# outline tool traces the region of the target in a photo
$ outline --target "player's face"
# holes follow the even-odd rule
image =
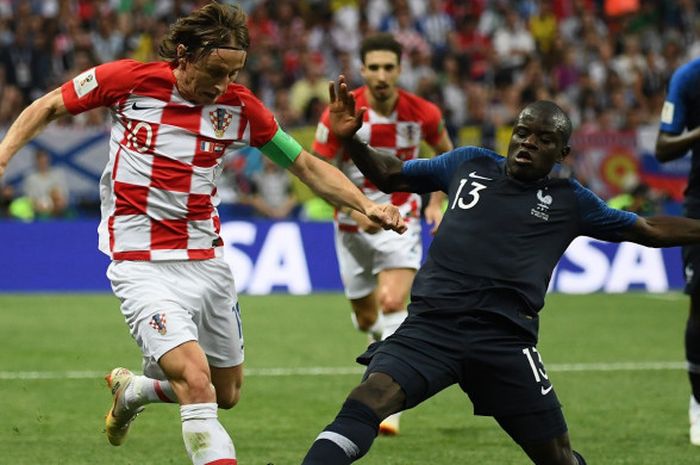
[[[508,150],[507,163],[508,173],[516,179],[527,182],[537,180],[547,176],[555,164],[561,161],[569,151],[569,147],[565,145],[563,134],[558,130],[553,117],[543,111],[538,112],[531,109],[525,109],[519,116],[514,126]]]
[[[194,61],[181,60],[176,75],[178,89],[183,98],[197,104],[205,105],[214,103],[217,98],[224,94],[229,84],[235,82],[246,61],[247,54],[244,50],[219,49],[215,49],[209,54]]]
[[[379,50],[367,52],[361,70],[361,74],[373,98],[377,101],[381,102],[389,100],[395,97],[397,90],[396,85],[400,72],[400,67],[397,55],[390,51]]]

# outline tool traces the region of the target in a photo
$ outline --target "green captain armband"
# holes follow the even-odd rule
[[[279,128],[271,140],[261,147],[260,150],[269,158],[281,167],[286,168],[290,166],[296,159],[302,151],[302,147],[299,143],[280,128]]]

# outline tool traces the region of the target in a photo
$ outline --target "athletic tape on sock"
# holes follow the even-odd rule
[[[360,448],[356,444],[346,437],[340,434],[330,431],[322,431],[316,439],[316,441],[321,440],[327,440],[335,443],[338,447],[342,449],[345,454],[350,458],[354,458],[358,456],[360,452]]]

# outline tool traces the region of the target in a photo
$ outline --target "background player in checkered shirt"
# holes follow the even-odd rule
[[[235,452],[231,439],[217,419],[217,406],[227,409],[238,403],[242,381],[243,341],[238,304],[231,270],[223,260],[215,181],[221,170],[222,157],[228,152],[245,145],[259,147],[264,154],[291,171],[322,196],[337,205],[359,210],[386,228],[404,231],[403,220],[395,206],[376,204],[365,197],[339,170],[307,153],[279,127],[273,116],[247,88],[235,83],[238,72],[244,67],[249,39],[245,14],[238,8],[212,3],[177,21],[161,45],[161,54],[167,61],[148,63],[122,60],[94,67],[34,102],[17,119],[0,145],[0,176],[12,156],[53,119],[102,106],[109,107],[112,117],[110,157],[101,180],[102,220],[99,227],[100,249],[113,259],[107,272],[131,333],[148,361],[144,371],[165,373],[161,381],[117,367],[106,377],[114,398],[106,420],[107,437],[113,445],[122,445],[130,423],[148,402],[179,402],[184,442],[193,464],[236,465]]]
[[[393,334],[407,316],[406,305],[413,279],[422,259],[421,225],[420,221],[421,195],[410,193],[386,194],[380,191],[357,169],[337,138],[329,130],[329,113],[327,108],[320,118],[312,150],[315,154],[333,162],[374,201],[391,203],[398,206],[408,226],[408,232],[401,237],[392,231],[385,231],[367,216],[348,208],[341,208],[336,215],[336,248],[342,281],[353,311],[351,315],[355,326],[377,340],[383,340]],[[364,39],[360,48],[361,74],[366,84],[353,92],[358,106],[368,107],[358,136],[370,144],[403,160],[418,158],[421,141],[426,141],[438,154],[454,149],[444,126],[442,114],[437,106],[417,96],[397,87],[401,66],[402,45],[390,34],[375,34]],[[424,212],[427,222],[433,224],[433,233],[442,219],[442,203],[444,193],[432,193]],[[384,434],[395,435],[399,430],[399,413],[386,419],[379,429]]]

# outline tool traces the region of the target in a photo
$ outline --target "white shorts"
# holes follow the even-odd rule
[[[376,288],[378,272],[389,269],[406,268],[417,270],[420,266],[422,258],[421,226],[419,221],[413,220],[408,223],[408,230],[402,235],[392,231],[383,230],[375,234],[370,234],[363,232],[346,232],[338,229],[338,224],[335,225],[335,243],[340,272],[347,299],[358,299],[368,295]]]
[[[113,261],[106,271],[114,293],[121,302],[121,310],[132,335],[141,349],[146,359],[157,361],[167,352],[188,341],[197,341],[204,351],[211,366],[223,368],[240,365],[244,359],[242,325],[233,276],[229,267],[222,257],[207,260],[154,262],[142,261]]]

